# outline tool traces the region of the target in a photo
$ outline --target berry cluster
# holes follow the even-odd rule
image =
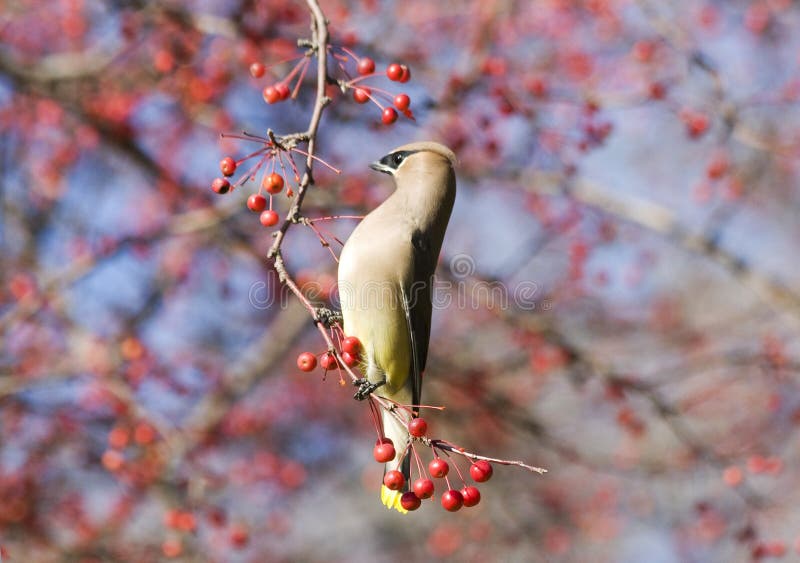
[[[452,459],[451,452],[460,454],[473,461],[468,472],[475,483],[486,482],[492,477],[493,469],[489,461],[468,454],[446,442],[428,438],[428,421],[419,417],[410,419],[406,426],[410,440],[410,455],[414,456],[419,476],[413,483],[408,483],[409,490],[401,496],[401,506],[408,511],[413,511],[419,508],[423,500],[433,497],[435,489],[435,479],[443,479],[447,489],[442,493],[441,502],[445,509],[452,512],[458,511],[462,507],[472,507],[480,502],[481,496],[478,488],[467,483],[461,471]],[[326,372],[335,369],[339,370],[341,383],[345,384],[341,374],[341,363],[350,368],[356,367],[360,361],[362,346],[358,338],[351,336],[340,338],[340,349],[327,351],[318,356],[310,352],[302,352],[297,359],[297,366],[301,371],[310,372],[316,369],[318,363]],[[373,420],[379,435],[373,450],[373,458],[380,463],[386,463],[395,459],[398,453],[392,440],[382,435],[377,406],[372,405]],[[390,470],[385,473],[383,483],[389,490],[400,491],[407,486],[403,473],[397,470]],[[433,458],[428,464],[426,473],[415,444],[420,443],[433,450]],[[459,478],[463,485],[460,489],[452,486],[449,477],[451,462],[455,468]],[[450,463],[438,455],[440,450],[451,459]],[[411,406],[397,405],[400,409],[410,413]]]
[[[398,111],[410,119],[414,119],[410,106],[410,97],[403,93],[395,95],[381,88],[363,85],[366,79],[379,76],[374,60],[368,57],[359,57],[347,48],[342,48],[340,53],[333,52],[333,56],[346,78],[338,81],[343,92],[352,90],[354,100],[361,105],[370,101],[380,108],[382,122],[388,126],[398,120]],[[262,62],[253,62],[250,66],[250,73],[255,79],[264,77],[268,69],[289,62],[301,59],[284,78],[273,84],[267,85],[262,92],[263,99],[269,104],[273,104],[296,97],[311,62],[311,52],[267,67]],[[410,79],[410,70],[406,65],[392,63],[386,67],[385,76],[394,82],[407,83]],[[345,65],[351,60],[355,62],[357,76],[353,77]],[[382,103],[379,98],[384,99],[386,103]],[[296,82],[292,88],[292,81]]]
[[[296,98],[297,94],[302,83],[311,61],[311,54],[310,52],[288,60],[277,63],[271,67],[280,65],[300,59],[290,72],[284,78],[273,84],[267,85],[262,91],[262,96],[265,102],[271,105],[290,98]],[[253,62],[249,68],[251,76],[258,79],[263,77],[269,68],[260,62]],[[291,82],[296,79],[295,86],[291,89]]]
[[[338,353],[330,351],[325,352],[319,356],[319,364],[325,372],[340,368],[339,359],[345,365],[351,368],[356,367],[360,361],[361,351],[361,343],[357,337],[349,336],[341,339],[341,349]],[[297,365],[300,370],[306,372],[311,372],[316,368],[318,361],[316,355],[310,352],[302,352],[297,359]],[[340,380],[344,383],[343,379]]]
[[[353,99],[361,105],[372,101],[381,111],[381,121],[389,126],[398,120],[398,111],[408,118],[414,120],[413,114],[410,109],[411,98],[405,93],[393,94],[383,89],[373,86],[367,86],[363,83],[368,79],[379,76],[383,73],[376,72],[376,65],[373,59],[366,57],[359,57],[347,49],[343,49],[344,55],[334,54],[341,70],[347,76],[346,80],[338,81],[343,91],[352,90]],[[405,65],[397,63],[392,63],[386,68],[385,76],[394,82],[405,83],[410,80],[410,69]],[[350,60],[355,62],[358,76],[351,77],[345,65]]]
[[[295,186],[300,184],[300,173],[293,156],[298,154],[304,157],[309,157],[308,153],[296,147],[294,139],[280,140],[270,131],[267,138],[247,133],[240,135],[223,135],[223,137],[234,138],[260,144],[258,149],[237,161],[231,156],[226,156],[218,163],[223,176],[215,179],[211,185],[212,190],[221,195],[232,191],[249,180],[254,180],[261,172],[261,179],[258,192],[249,196],[247,200],[247,208],[259,214],[260,223],[266,227],[274,227],[279,221],[279,215],[273,208],[272,196],[277,195],[285,190],[286,197],[294,197],[295,191],[287,179],[291,173]],[[228,178],[234,175],[242,163],[251,159],[256,159],[256,163],[232,184]],[[316,161],[326,166],[338,174],[340,171],[319,158],[310,156]],[[267,197],[262,192],[267,193]]]
[[[294,153],[313,159],[323,164],[338,174],[338,170],[320,159],[297,148],[298,138],[279,139],[270,131],[267,137],[249,134],[223,136],[262,144],[259,149],[238,160],[231,156],[225,156],[220,162],[221,177],[214,179],[211,185],[212,190],[218,194],[226,194],[249,180],[253,180],[263,170],[259,191],[248,198],[246,207],[259,214],[260,223],[266,227],[273,227],[279,223],[279,214],[272,209],[272,196],[281,192],[286,185],[286,196],[293,197],[294,191],[287,181],[290,171],[297,186],[300,182],[300,174],[293,158]],[[377,76],[375,62],[369,57],[358,57],[347,49],[342,49],[344,54],[332,54],[346,78],[337,82],[343,91],[352,90],[355,101],[359,103],[372,102],[380,108],[382,123],[389,125],[398,120],[398,111],[410,119],[415,119],[410,109],[411,99],[406,93],[393,94],[383,89],[373,86],[368,87],[363,84],[364,80]],[[291,59],[277,63],[273,67],[300,59],[284,78],[265,87],[262,92],[264,100],[270,105],[297,96],[311,61],[312,51]],[[392,82],[407,83],[410,79],[410,69],[405,65],[393,63],[387,67],[385,74]],[[234,183],[229,180],[243,162],[253,158],[257,159],[255,164]],[[269,67],[260,62],[253,62],[250,66],[250,73],[255,79],[264,77]],[[352,77],[344,64],[352,59],[356,63],[357,77]],[[266,165],[271,162],[269,173]],[[386,105],[380,99],[389,100]],[[261,193],[266,192],[270,199]],[[326,362],[333,367],[331,361]]]
[[[219,194],[225,194],[244,182],[255,177],[267,157],[272,159],[272,172],[263,174],[258,193],[250,195],[247,201],[247,206],[251,211],[260,213],[259,219],[262,225],[269,227],[275,226],[279,220],[279,216],[272,208],[272,196],[281,193],[286,183],[283,176],[275,171],[275,156],[278,155],[278,161],[282,169],[284,167],[280,150],[268,149],[264,151],[259,151],[237,162],[232,156],[226,156],[220,162],[220,169],[224,177],[216,178],[212,183],[212,190]],[[258,155],[264,155],[256,165],[236,182],[233,186],[227,178],[235,174],[238,167],[243,161]],[[288,159],[297,179],[299,175],[290,156]],[[292,188],[287,188],[287,196],[291,197],[293,193]],[[262,194],[262,190],[269,195],[269,200]],[[264,139],[265,144],[270,145],[269,141]]]
[[[108,435],[108,446],[101,456],[101,462],[105,469],[126,480],[140,484],[150,482],[156,478],[159,467],[157,461],[153,455],[153,447],[158,439],[158,435],[155,428],[146,422],[139,422],[132,428],[123,424],[119,424],[113,427]]]
[[[460,489],[453,488],[449,478],[450,464],[436,454],[437,442],[427,439],[427,422],[421,418],[414,418],[409,423],[407,428],[410,436],[419,441],[426,442],[433,448],[434,458],[427,464],[427,475],[412,442],[411,449],[417,463],[419,476],[401,497],[401,506],[408,511],[413,511],[419,508],[423,500],[433,497],[435,489],[434,479],[444,479],[447,489],[442,493],[441,504],[447,511],[454,512],[463,507],[472,507],[478,504],[481,498],[480,491],[473,485],[468,485],[457,465],[453,464],[463,485]],[[392,441],[385,437],[379,437],[373,451],[373,458],[380,463],[386,463],[396,458],[396,452]],[[493,468],[487,460],[477,459],[470,465],[469,472],[472,480],[477,483],[487,482],[493,474]],[[390,470],[384,476],[383,483],[389,490],[398,491],[406,486],[404,474],[397,470]]]

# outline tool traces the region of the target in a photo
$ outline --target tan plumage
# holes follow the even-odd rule
[[[432,279],[455,198],[455,154],[442,145],[430,141],[399,146],[371,167],[392,175],[396,186],[395,192],[362,220],[345,244],[340,257],[338,280],[345,333],[359,338],[364,348],[366,378],[373,383],[385,382],[374,393],[404,405],[419,404],[422,372],[425,366],[430,332]],[[392,415],[383,413],[384,434],[393,440],[397,454],[396,459],[386,464],[386,470],[401,468],[408,482],[409,476],[408,456],[404,456],[408,443],[407,432]],[[382,501],[389,507],[405,512],[399,502],[401,494],[382,487]]]

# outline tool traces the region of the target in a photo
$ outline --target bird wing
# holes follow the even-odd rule
[[[410,368],[410,375],[412,386],[412,404],[419,405],[421,397],[422,374],[426,365],[431,328],[432,304],[432,285],[437,256],[434,256],[428,236],[419,231],[415,231],[412,236],[412,244],[414,248],[413,272],[410,286],[404,289],[404,306],[410,338],[412,357]]]

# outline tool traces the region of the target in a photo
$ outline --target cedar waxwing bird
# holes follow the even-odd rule
[[[456,195],[455,154],[446,147],[435,142],[419,142],[398,147],[370,167],[393,176],[396,189],[383,203],[365,217],[353,232],[342,249],[338,271],[338,281],[344,333],[358,338],[362,344],[362,380],[355,398],[364,399],[372,392],[401,405],[412,405],[416,417],[429,342],[432,310],[432,282],[441,247]],[[382,422],[385,436],[391,439],[397,453],[395,459],[385,464],[385,471],[400,469],[404,475],[407,489],[410,475],[409,434],[393,413],[382,410]],[[405,513],[400,503],[403,491],[392,491],[382,484],[381,499],[386,506]],[[404,408],[393,411],[406,421],[412,417]]]

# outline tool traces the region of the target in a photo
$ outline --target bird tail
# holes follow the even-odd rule
[[[409,489],[410,469],[411,457],[408,452],[409,436],[406,428],[389,412],[383,409],[382,418],[384,430],[384,435],[392,440],[397,453],[395,459],[385,464],[384,474],[392,469],[398,469],[402,472],[405,479],[405,484],[402,490],[396,491],[391,490],[382,483],[381,487],[381,501],[387,508],[394,509],[401,513],[406,514],[407,510],[403,508],[400,501],[403,493]],[[394,411],[403,416],[403,411]]]

